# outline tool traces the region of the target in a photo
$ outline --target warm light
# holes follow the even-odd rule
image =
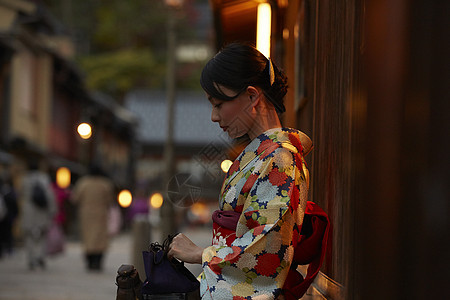
[[[195,202],[191,207],[191,211],[194,215],[198,216],[202,216],[203,215],[206,208],[206,205],[200,202]]]
[[[210,212],[208,208],[204,203],[200,202],[197,202],[193,204],[190,209],[191,213],[203,222],[207,222],[210,218]]]
[[[69,187],[71,180],[71,173],[69,169],[65,167],[60,167],[62,168],[58,168],[56,172],[56,182],[58,186],[59,187],[63,189]]]
[[[121,207],[126,208],[130,206],[132,202],[132,195],[130,191],[128,190],[123,190],[119,193],[118,198],[118,202]]]
[[[284,28],[282,33],[283,39],[288,40],[290,35],[289,29],[288,28]]]
[[[155,209],[157,209],[161,207],[163,203],[163,196],[159,193],[155,193],[151,195],[150,200],[150,206]]]
[[[85,139],[89,139],[92,135],[92,130],[91,126],[87,123],[82,123],[78,125],[77,131],[81,138]]]
[[[169,6],[169,7],[176,8],[181,8],[183,4],[184,0],[165,0],[165,4]]]
[[[221,168],[224,173],[227,173],[229,169],[233,163],[231,160],[223,160],[221,164]]]
[[[269,3],[262,3],[258,5],[257,22],[257,29],[256,48],[268,58],[270,57],[270,51],[271,29],[271,7]]]

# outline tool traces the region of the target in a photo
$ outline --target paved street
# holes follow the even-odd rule
[[[47,270],[40,270],[30,271],[27,267],[25,254],[22,248],[18,248],[12,256],[3,258],[0,262],[0,300],[88,300],[92,299],[99,300],[114,300],[116,296],[115,278],[118,267],[122,264],[131,264],[132,250],[132,238],[131,233],[124,233],[114,238],[105,257],[104,269],[102,273],[88,272],[85,268],[81,244],[73,241],[67,243],[65,253],[59,256],[47,259]],[[198,245],[206,246],[210,241],[210,229],[198,228],[183,230]],[[191,265],[186,265],[197,276],[199,267]],[[142,280],[146,279],[144,274],[140,274]]]

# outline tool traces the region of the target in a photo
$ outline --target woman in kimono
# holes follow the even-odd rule
[[[287,78],[272,62],[252,46],[243,44],[231,44],[223,49],[207,63],[202,72],[201,83],[212,106],[211,120],[217,123],[233,139],[247,136],[250,141],[231,166],[223,184],[219,201],[219,210],[213,214],[213,245],[203,249],[194,244],[189,238],[182,234],[176,235],[170,246],[168,255],[189,263],[200,263],[203,267],[200,292],[203,299],[284,299],[288,293],[285,286],[294,254],[294,246],[298,241],[307,200],[309,177],[304,158],[312,147],[312,142],[306,135],[295,129],[283,128],[278,115],[285,111],[283,99],[287,91]]]

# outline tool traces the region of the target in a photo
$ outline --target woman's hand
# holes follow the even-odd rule
[[[204,249],[200,247],[195,244],[187,237],[181,233],[174,237],[169,247],[168,255],[169,259],[174,257],[184,262],[196,264],[202,264],[202,254]]]

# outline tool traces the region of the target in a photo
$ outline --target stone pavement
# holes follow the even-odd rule
[[[55,257],[50,257],[47,261],[47,268],[43,270],[39,269],[32,271],[28,270],[26,257],[23,248],[18,248],[10,257],[3,257],[0,261],[0,300],[103,300],[116,300],[116,290],[115,279],[117,270],[121,264],[131,264],[132,250],[132,232],[126,232],[114,238],[104,258],[104,268],[102,272],[88,272],[85,267],[81,244],[76,241],[68,241],[64,253]],[[210,243],[211,231],[207,228],[190,228],[182,231],[201,246],[206,246]],[[199,275],[200,266],[185,264],[195,275]],[[145,281],[145,274],[140,274],[141,279]]]

